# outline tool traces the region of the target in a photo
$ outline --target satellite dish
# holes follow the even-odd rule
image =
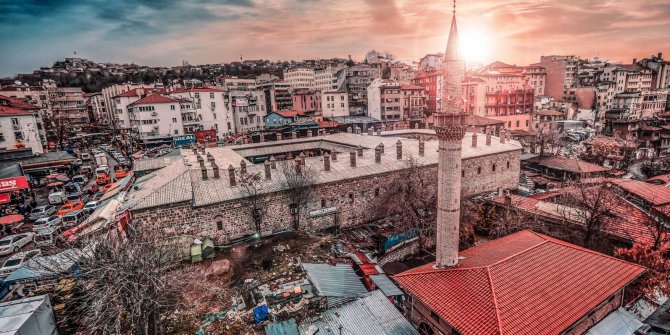
[[[23,83],[21,81],[17,80],[13,83],[16,85],[19,86]]]

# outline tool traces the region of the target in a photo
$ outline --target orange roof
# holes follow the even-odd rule
[[[299,111],[291,110],[287,110],[285,111],[281,111],[275,112],[278,114],[284,117],[291,118],[293,118],[297,116],[304,116],[304,113]]]
[[[35,112],[27,110],[23,109],[20,109],[8,106],[0,105],[0,115],[30,115],[34,113]]]
[[[227,90],[210,87],[196,87],[192,88],[186,88],[178,89],[169,93],[175,93],[194,92],[228,92],[226,91]]]
[[[589,163],[578,159],[561,157],[553,156],[555,157],[544,157],[540,160],[539,158],[533,158],[528,161],[532,161],[538,163],[538,165],[553,169],[575,173],[590,173],[605,172],[611,169],[594,164]]]
[[[535,114],[542,116],[563,116],[565,115],[561,112],[553,110],[543,110],[539,111]]]
[[[27,101],[26,99],[22,98],[15,98],[2,95],[0,95],[0,100],[6,100],[8,104],[9,107],[26,110],[36,110],[40,109],[40,107],[32,104]]]
[[[426,88],[424,86],[420,86],[408,84],[401,84],[401,90],[422,90]]]
[[[324,120],[320,120],[319,122],[318,120],[318,128],[334,128],[338,127],[342,125],[342,123],[335,121]]]
[[[670,183],[670,174],[662,174],[664,175],[660,175],[647,179],[646,181],[647,183],[658,184],[665,184]]]
[[[660,205],[670,203],[670,189],[660,185],[655,185],[640,181],[629,179],[611,179],[611,181],[626,191],[654,205]]]
[[[522,231],[461,252],[463,258],[458,267],[447,269],[434,269],[432,263],[395,275],[394,279],[406,290],[445,320],[461,334],[466,335],[475,334],[480,335],[497,334],[540,335],[561,333],[644,272],[645,268],[559,240],[530,231]]]
[[[131,106],[143,104],[149,104],[170,103],[178,103],[183,101],[181,100],[171,98],[161,95],[157,94],[153,94],[145,97],[141,99],[130,104],[128,105]]]

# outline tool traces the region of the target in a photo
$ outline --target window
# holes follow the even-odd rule
[[[179,133],[177,129],[175,129],[174,132],[175,135],[178,135]]]
[[[493,164],[492,167],[492,172],[495,172],[496,170],[496,164]]]
[[[518,128],[520,126],[520,122],[518,119],[516,122],[516,127]]]
[[[217,230],[223,230],[223,222],[219,220],[219,221],[216,222]]]
[[[170,105],[171,110],[175,110],[176,108],[176,106],[174,105]]]
[[[464,178],[465,176],[465,170],[461,170],[461,177]]]
[[[529,125],[529,120],[526,120],[525,122],[525,126],[528,127]]]
[[[378,197],[380,193],[380,189],[379,188],[375,188],[374,192],[374,196],[377,197]]]
[[[510,164],[509,160],[506,164],[508,170],[510,168]]]
[[[194,94],[195,98],[200,98],[200,96],[198,92],[197,92]]]
[[[11,118],[11,121],[12,125],[19,125],[19,123],[18,118]]]
[[[213,119],[216,120],[217,119],[216,114],[217,113],[213,113]]]
[[[15,132],[14,135],[15,135],[15,139],[18,140],[23,140],[23,136],[22,132]]]
[[[177,123],[177,118],[172,118],[172,122],[175,123]]]
[[[434,320],[439,322],[440,321],[440,317],[433,311],[431,309],[431,318],[434,319]]]
[[[230,130],[231,130],[231,123],[229,122],[227,122],[227,129]]]
[[[214,99],[214,93],[210,93],[210,99]]]
[[[478,167],[477,170],[477,174],[480,175],[481,173],[481,167]]]
[[[216,108],[216,105],[214,101],[212,101],[211,104],[211,108]]]
[[[354,202],[354,195],[353,193],[349,193],[349,204],[353,204]]]
[[[326,201],[325,199],[321,199],[321,208],[325,208],[326,206]]]

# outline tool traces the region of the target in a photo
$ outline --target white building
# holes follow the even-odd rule
[[[322,112],[323,117],[349,116],[348,99],[348,93],[343,91],[324,91],[321,96]]]
[[[245,79],[232,76],[222,76],[218,78],[219,86],[228,89],[253,89],[257,83],[255,79]]]
[[[244,133],[261,130],[264,128],[264,118],[267,114],[267,109],[265,95],[263,91],[257,90],[233,90],[229,92],[229,96],[233,117],[233,133]]]
[[[390,121],[398,121],[402,119],[403,115],[403,103],[402,98],[401,85],[398,81],[391,79],[385,79],[377,78],[367,87],[368,116],[385,122]]]
[[[292,90],[309,89],[313,89],[315,84],[315,73],[314,69],[305,67],[295,67],[284,70],[284,81],[289,84]]]
[[[185,115],[183,119],[185,133],[189,134],[201,130],[216,130],[218,139],[220,140],[234,134],[234,119],[227,89],[222,89],[210,87],[195,88],[175,91],[168,93],[170,97],[191,101],[193,102],[193,115]]]
[[[0,150],[11,150],[25,147],[32,149],[33,153],[43,153],[44,149],[39,134],[39,115],[37,110],[24,110],[0,104]]]
[[[141,140],[146,140],[161,137],[168,137],[184,134],[184,128],[182,120],[182,108],[184,109],[184,113],[188,113],[192,108],[192,103],[156,94],[145,97],[129,104],[127,108],[129,114],[130,124],[134,135]]]

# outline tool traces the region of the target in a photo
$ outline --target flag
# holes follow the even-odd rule
[[[75,50],[74,52],[75,56],[77,53]]]

